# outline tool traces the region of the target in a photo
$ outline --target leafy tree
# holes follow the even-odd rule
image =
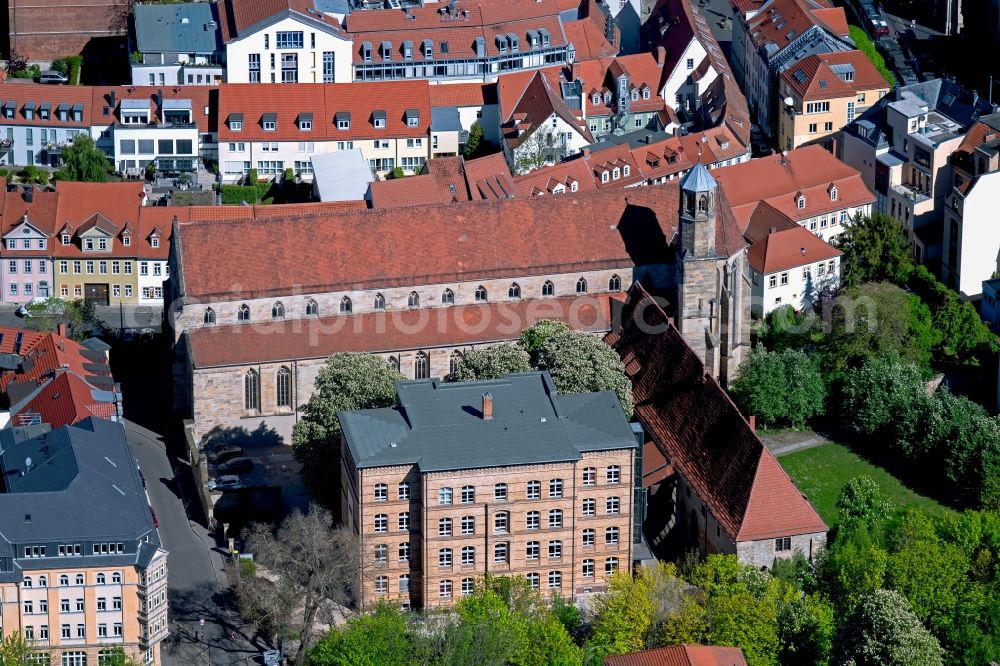
[[[651,579],[641,568],[635,577],[620,570],[609,579],[607,591],[599,594],[594,604],[594,619],[592,625],[592,635],[588,645],[597,653],[601,655],[621,654],[642,650],[646,644],[646,634],[651,624],[654,607],[651,595]]]
[[[96,147],[94,141],[89,134],[80,133],[76,136],[71,144],[63,150],[63,165],[56,175],[57,180],[65,180],[91,182],[105,182],[112,167],[106,155]]]
[[[850,666],[938,666],[944,663],[940,643],[925,629],[905,598],[897,592],[890,590],[874,590],[861,596],[857,604],[848,615],[836,634],[834,663]]]
[[[534,356],[546,341],[550,338],[561,333],[570,331],[569,326],[561,321],[541,319],[531,326],[523,330],[521,334],[521,341],[524,348],[530,355]]]
[[[140,660],[130,655],[120,646],[114,646],[101,655],[101,666],[139,666],[145,662],[145,660]],[[32,661],[33,664],[37,665],[38,661]],[[4,659],[4,664],[9,663]]]
[[[821,576],[832,600],[840,612],[845,612],[852,607],[862,595],[883,587],[888,563],[888,552],[874,541],[866,528],[862,525],[850,532],[839,535],[837,540],[830,546],[822,560]]]
[[[528,622],[526,636],[526,648],[516,664],[520,666],[582,666],[582,651],[574,642],[566,627],[554,613],[544,613]]]
[[[862,475],[849,480],[842,489],[838,497],[836,505],[839,511],[839,525],[841,529],[852,529],[860,524],[871,530],[888,518],[893,509],[892,503],[885,496],[876,482],[868,476]]]
[[[45,661],[39,662],[38,657],[45,653],[37,652],[33,649],[31,644],[20,631],[16,629],[7,633],[0,641],[0,662],[6,666],[44,666]]]
[[[894,219],[886,215],[876,213],[869,217],[856,219],[848,224],[835,243],[844,253],[842,260],[842,283],[847,287],[855,287],[865,282],[889,281],[898,284],[905,283],[914,267],[910,253],[910,243],[902,226]]]
[[[581,625],[581,615],[577,606],[569,602],[565,601],[562,597],[554,596],[552,600],[552,613],[560,622],[571,635],[578,631]]]
[[[268,525],[254,524],[247,530],[245,538],[249,551],[255,554],[255,562],[268,570],[279,585],[287,585],[298,590],[298,606],[302,613],[295,613],[291,624],[301,641],[292,663],[301,664],[311,645],[315,624],[321,620],[328,622],[333,618],[321,618],[321,609],[326,609],[330,603],[348,607],[356,600],[363,570],[359,541],[355,533],[345,528],[333,528],[333,516],[326,510],[313,503],[306,514],[296,510],[274,531]]]
[[[904,363],[898,354],[891,352],[866,360],[860,368],[848,371],[843,384],[841,413],[848,417],[849,423],[863,435],[875,437],[880,441],[892,440],[901,429],[899,425],[903,419],[912,419],[918,408],[918,404],[926,398],[926,386],[919,370],[913,363]]]
[[[913,290],[929,307],[932,313],[932,323],[940,335],[939,346],[934,350],[938,360],[957,362],[963,364],[978,364],[985,355],[996,348],[996,337],[981,320],[974,306],[969,302],[962,302],[957,292],[945,286],[923,266],[917,266],[911,275],[908,284]]]
[[[464,354],[452,376],[454,381],[470,381],[500,379],[512,373],[527,372],[531,370],[530,358],[528,354],[522,347],[511,344],[498,344],[486,348],[470,350]]]
[[[739,373],[733,383],[732,392],[736,401],[747,415],[756,415],[768,424],[789,423],[799,428],[810,418],[822,412],[826,394],[825,383],[817,367],[804,352],[790,349],[779,352],[771,352],[760,346],[753,349],[739,369]]]
[[[71,301],[61,299],[57,297],[50,297],[47,301],[26,305],[29,315],[23,319],[22,326],[31,330],[56,332],[60,324],[67,326],[67,336],[79,342],[91,337],[100,336],[105,333],[104,324],[98,317],[93,303],[82,299]]]
[[[332,508],[338,506],[341,426],[336,412],[351,410],[392,406],[396,400],[395,382],[403,379],[402,375],[391,369],[381,357],[358,353],[340,353],[330,356],[317,377],[313,394],[303,408],[303,416],[293,427],[292,442],[295,456],[302,466],[303,478],[312,495]]]
[[[382,666],[386,664],[413,664],[415,641],[406,613],[398,608],[379,603],[371,613],[351,618],[345,626],[331,630],[308,651],[308,663],[312,666]]]
[[[476,152],[484,138],[484,133],[481,124],[477,121],[471,125],[464,149],[464,157],[468,159],[472,158]]]
[[[965,584],[969,562],[957,545],[941,541],[929,517],[925,514],[911,511],[907,513],[888,536],[894,552],[890,553],[886,575],[886,584],[906,597],[917,617],[938,634],[942,635],[950,629],[956,606]]]
[[[13,50],[12,49],[6,63],[6,72],[12,75],[25,70],[28,68],[28,63],[27,58]]]
[[[909,294],[896,285],[885,283],[867,283],[845,290],[833,300],[832,304],[824,314],[828,322],[829,333],[825,336],[822,347],[823,366],[829,372],[837,372],[856,365],[873,356],[892,351],[896,352],[905,360],[916,363],[922,370],[929,368],[931,350],[939,337],[933,328],[929,309],[915,295]]]
[[[538,369],[549,371],[558,390],[562,393],[578,393],[610,390],[616,392],[626,417],[631,418],[635,406],[631,392],[631,382],[625,373],[623,364],[615,352],[598,338],[589,334],[577,332],[563,332],[547,339],[538,351],[537,358]]]
[[[776,619],[780,646],[779,653],[779,661],[783,664],[827,664],[830,657],[835,626],[833,606],[818,593],[796,599],[780,607]]]
[[[733,592],[715,595],[710,599],[708,611],[709,640],[712,644],[738,646],[742,648],[749,666],[764,666],[778,663],[779,642],[774,606],[766,599],[758,599],[748,592]]]

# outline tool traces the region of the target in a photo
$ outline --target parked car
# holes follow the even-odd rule
[[[265,666],[279,666],[282,661],[282,654],[280,650],[267,650],[262,653],[263,662]]]
[[[233,458],[243,456],[243,451],[241,447],[235,446],[228,446],[216,450],[209,453],[208,458],[209,462],[216,464],[225,462]]]
[[[219,473],[228,474],[248,472],[252,470],[254,466],[254,463],[252,459],[247,457],[235,457],[237,458],[232,458],[226,462],[220,464],[218,467]]]
[[[879,19],[881,20],[875,20],[872,22],[875,35],[878,37],[889,36],[891,33],[890,29],[886,21]]]
[[[57,316],[65,313],[66,303],[61,299],[57,297],[35,297],[20,307],[16,312],[17,315],[22,317],[45,316]]]
[[[234,490],[244,488],[244,485],[242,481],[238,476],[232,475],[224,475],[226,476],[221,476],[216,479],[209,479],[207,486],[210,491]]]
[[[46,84],[67,84],[69,81],[66,76],[53,70],[42,71],[39,77],[39,83]]]

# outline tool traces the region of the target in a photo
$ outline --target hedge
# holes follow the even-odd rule
[[[227,185],[220,186],[223,204],[240,204],[244,202],[251,204],[258,202],[258,192],[257,188],[253,186],[237,185]]]
[[[851,25],[849,28],[849,35],[858,50],[865,54],[879,72],[888,82],[891,86],[895,86],[896,80],[892,72],[887,68],[883,57],[877,50],[874,44],[862,28]]]

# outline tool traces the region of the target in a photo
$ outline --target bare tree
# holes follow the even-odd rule
[[[525,139],[514,151],[514,170],[519,174],[524,174],[547,165],[557,163],[567,155],[567,146],[561,135],[556,133],[548,123],[540,126]]]
[[[358,538],[354,533],[344,528],[334,528],[331,513],[313,503],[307,513],[295,512],[285,520],[275,533],[268,525],[254,524],[247,530],[246,541],[257,562],[272,574],[275,587],[272,599],[279,602],[269,613],[282,612],[281,605],[287,593],[284,587],[297,596],[296,606],[301,609],[300,645],[293,661],[297,664],[303,663],[305,654],[311,643],[314,625],[322,609],[332,604],[349,608],[357,600],[363,572],[363,561]],[[289,616],[289,628],[294,629],[295,621]]]
[[[299,604],[300,592],[298,587],[285,579],[272,580],[255,575],[254,569],[238,563],[231,570],[230,579],[236,581],[234,589],[241,618],[244,623],[252,627],[257,634],[266,638],[270,645],[282,649],[283,639],[291,633],[293,617]]]

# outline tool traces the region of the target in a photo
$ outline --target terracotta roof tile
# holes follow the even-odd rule
[[[880,89],[888,90],[890,85],[861,51],[858,50],[807,56],[781,73],[782,80],[804,101],[830,99],[856,95],[861,91]],[[830,66],[849,65],[853,67],[854,81],[846,81],[836,74]]]
[[[224,41],[230,41],[254,26],[283,12],[290,11],[297,13],[300,19],[328,26],[331,30],[339,28],[339,22],[332,17],[313,13],[314,7],[314,0],[219,0],[220,25]]]
[[[840,256],[842,252],[796,223],[793,227],[774,232],[753,243],[747,253],[750,266],[759,273],[767,275]]]
[[[573,44],[577,59],[582,60],[612,56],[618,52],[618,48],[607,40],[602,30],[589,18],[566,22],[562,24],[568,42]]]
[[[433,107],[448,107],[453,106],[460,107],[483,106],[486,100],[485,85],[478,83],[456,83],[452,84],[431,85],[429,89],[430,97],[430,102]]]
[[[465,171],[471,199],[476,200],[495,200],[513,197],[515,193],[515,186],[505,156],[501,153],[495,153],[483,157],[465,161]]]
[[[287,321],[198,328],[188,332],[192,361],[196,368],[212,367],[324,357],[340,352],[387,353],[402,350],[485,344],[517,339],[522,329],[541,319],[554,319],[567,322],[579,331],[604,332],[610,328],[610,304],[607,296],[574,297],[538,300],[529,300],[338,316],[294,322]]]
[[[749,243],[755,243],[773,232],[795,228],[800,226],[786,215],[762,200],[755,206],[744,233]]]
[[[185,297],[212,300],[290,293],[293,287],[306,291],[331,291],[353,289],[360,285],[408,285],[452,281],[472,275],[484,278],[659,263],[666,245],[676,233],[678,204],[677,182],[627,190],[608,190],[573,196],[524,198],[411,207],[296,218],[181,223],[181,265],[185,278]],[[723,205],[716,243],[719,255],[730,256],[742,250],[745,244],[735,222]],[[216,250],[223,238],[227,244],[224,254]],[[242,292],[232,293],[233,283],[242,284]],[[257,269],[263,264],[270,268],[265,273]],[[311,241],[322,237],[322,245]]]
[[[632,379],[637,415],[649,435],[709,510],[729,537],[738,542],[826,531],[827,526],[752,430],[742,414],[685,341],[668,316],[638,282],[632,287],[619,324],[605,339],[618,353]]]
[[[748,666],[742,651],[739,647],[724,647],[697,645],[676,645],[620,655],[605,657],[604,662],[605,666]]]

